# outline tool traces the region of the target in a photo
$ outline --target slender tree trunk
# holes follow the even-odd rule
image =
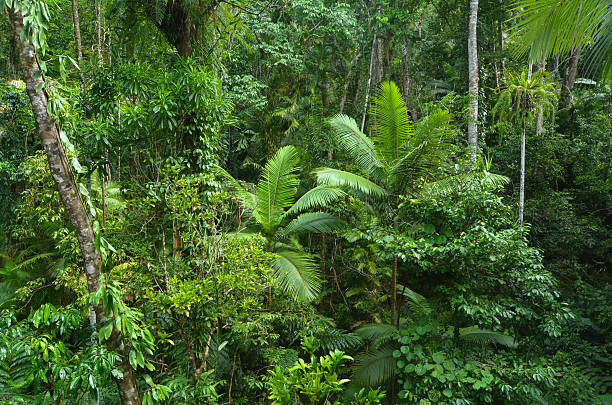
[[[98,60],[98,66],[102,66],[103,62],[102,54],[102,50],[101,15],[102,11],[101,10],[101,0],[96,0],[95,7],[95,13],[96,21],[95,25],[96,35],[96,52]]]
[[[470,110],[468,122],[468,145],[470,149],[471,158],[473,161],[478,151],[478,96],[479,90],[478,85],[479,79],[477,49],[477,28],[478,0],[470,0],[469,28],[468,33],[468,65],[469,87],[470,102],[469,103]]]
[[[398,325],[397,308],[397,276],[398,260],[397,256],[394,256],[394,259],[392,271],[391,296],[391,325]]]
[[[522,124],[521,139],[520,162],[520,172],[519,195],[519,226],[523,226],[524,210],[525,183],[525,169],[526,147],[526,127],[525,123]]]
[[[369,69],[369,74],[367,83],[366,88],[365,98],[362,116],[361,126],[360,128],[363,133],[368,105],[371,86],[373,70],[374,63],[375,57],[376,35],[374,35],[371,48],[371,53]]]
[[[17,47],[26,85],[26,90],[30,100],[33,114],[37,125],[39,136],[48,161],[50,171],[58,189],[65,211],[73,227],[80,248],[85,270],[89,293],[98,291],[99,285],[101,258],[95,247],[95,237],[90,220],[81,199],[62,145],[57,127],[52,123],[47,111],[47,95],[41,86],[43,79],[37,75],[40,70],[33,46],[28,40],[22,40],[23,24],[23,14],[9,8],[9,16],[15,30]],[[124,377],[117,381],[123,405],[141,405],[134,376],[122,346],[119,335],[116,339],[112,339],[111,348],[125,357],[120,366]],[[94,309],[92,318],[99,322],[104,317],[102,306],[98,305]]]
[[[571,106],[571,92],[573,88],[574,82],[576,78],[579,58],[581,53],[581,49],[582,45],[579,45],[577,49],[573,51],[565,70],[563,79],[561,92],[559,102],[559,109],[568,108]]]
[[[76,55],[77,63],[79,67],[79,75],[80,93],[82,97],[84,94],[84,78],[82,68],[82,47],[80,27],[80,21],[78,11],[77,0],[72,0],[72,4],[73,20],[75,40],[76,51]]]

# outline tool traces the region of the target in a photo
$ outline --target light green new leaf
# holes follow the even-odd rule
[[[372,131],[372,139],[376,144],[375,148],[385,162],[390,165],[399,158],[405,155],[407,151],[408,142],[413,134],[413,127],[408,115],[408,111],[400,91],[396,84],[390,81],[382,82],[373,98],[373,102],[371,113],[375,121]]]
[[[254,214],[257,220],[263,227],[266,232],[273,232],[278,226],[283,218],[284,211],[292,205],[294,200],[299,181],[298,174],[299,169],[298,164],[298,155],[296,149],[292,146],[285,146],[277,151],[275,155],[267,162],[257,187],[257,204]]]

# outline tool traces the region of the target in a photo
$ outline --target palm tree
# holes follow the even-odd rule
[[[381,83],[374,98],[371,113],[374,123],[371,128],[372,138],[367,137],[359,128],[355,120],[343,114],[335,115],[330,121],[335,139],[339,145],[366,176],[331,168],[319,168],[313,172],[320,186],[330,186],[347,188],[360,195],[366,195],[377,200],[382,208],[383,216],[397,227],[395,216],[399,203],[399,195],[416,191],[419,180],[432,180],[434,170],[441,166],[449,153],[451,115],[448,111],[439,110],[423,118],[415,124],[409,118],[407,107],[399,89],[395,83],[389,81]],[[397,324],[396,298],[397,270],[397,257],[395,257],[392,270],[391,291],[391,324]]]
[[[277,151],[265,165],[255,193],[249,192],[227,172],[219,168],[218,171],[229,183],[243,203],[251,211],[256,223],[268,241],[268,249],[278,255],[272,265],[281,287],[285,290],[291,292],[298,301],[307,302],[316,298],[320,290],[321,282],[319,271],[311,255],[305,252],[296,238],[306,232],[326,233],[342,228],[346,222],[328,213],[322,212],[305,212],[315,207],[322,207],[346,195],[343,191],[337,188],[323,185],[318,186],[305,193],[302,197],[295,201],[299,178],[298,155],[294,146],[285,146]]]
[[[519,197],[519,225],[522,226],[523,222],[524,200],[526,147],[525,143],[526,127],[536,121],[536,117],[554,113],[554,103],[556,96],[554,86],[546,80],[546,75],[541,70],[530,76],[524,72],[519,75],[508,74],[506,87],[501,90],[498,100],[493,109],[493,115],[498,117],[502,120],[520,125],[521,129],[520,174]]]

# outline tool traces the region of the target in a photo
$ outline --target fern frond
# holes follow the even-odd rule
[[[398,285],[397,288],[397,292],[402,295],[408,299],[408,304],[412,311],[420,315],[427,316],[431,315],[432,309],[428,302],[426,298],[412,290],[404,286]]]

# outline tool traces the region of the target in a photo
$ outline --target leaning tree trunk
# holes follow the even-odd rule
[[[478,0],[470,0],[469,26],[468,33],[468,65],[469,87],[470,102],[469,103],[470,110],[468,122],[468,145],[470,149],[471,158],[473,161],[478,150],[478,127],[477,123],[478,117],[478,85],[479,79],[477,49],[477,26]]]
[[[91,223],[82,202],[61,142],[57,127],[52,123],[47,111],[47,95],[42,87],[42,78],[36,74],[40,71],[33,45],[21,35],[24,28],[22,13],[14,10],[9,10],[9,16],[15,30],[18,53],[26,84],[26,90],[30,100],[33,114],[36,122],[40,139],[47,158],[51,174],[56,184],[66,213],[74,229],[84,263],[88,289],[90,293],[98,290],[99,285],[101,258],[95,246],[95,237]],[[128,361],[120,338],[112,339],[111,348],[123,357],[120,367],[124,377],[117,380],[123,405],[141,405],[134,374]],[[104,315],[102,305],[97,305],[94,311],[97,322],[102,320]]]
[[[80,23],[78,11],[77,0],[72,0],[73,21],[75,38],[76,52],[77,63],[79,67],[79,75],[80,93],[82,97],[84,94],[84,78],[82,68],[82,47],[80,27]]]
[[[521,139],[520,162],[520,171],[519,194],[519,225],[522,226],[523,225],[524,211],[525,181],[525,169],[526,147],[526,126],[524,121],[522,125]]]

